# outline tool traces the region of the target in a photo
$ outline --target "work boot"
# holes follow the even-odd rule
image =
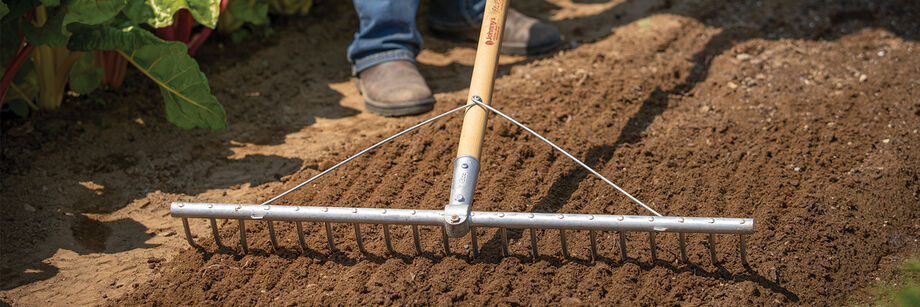
[[[543,22],[525,15],[514,9],[509,8],[507,12],[505,27],[502,39],[501,52],[506,54],[523,55],[531,55],[544,53],[553,49],[562,44],[562,39],[561,34],[557,28],[551,24]],[[480,31],[480,27],[473,27],[466,29],[459,30],[453,29],[440,29],[432,25],[431,30],[437,35],[449,39],[459,39],[474,42],[478,42]]]
[[[381,63],[361,71],[356,82],[357,87],[364,99],[366,109],[373,113],[384,116],[401,116],[425,113],[433,108],[435,100],[429,88],[413,63],[406,60],[395,60]]]

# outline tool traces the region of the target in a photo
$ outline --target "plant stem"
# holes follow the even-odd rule
[[[35,46],[30,44],[25,44],[25,38],[22,37],[18,50],[15,56],[7,66],[6,70],[0,80],[0,108],[2,105],[8,92],[8,90],[16,74],[22,65],[32,52]]]

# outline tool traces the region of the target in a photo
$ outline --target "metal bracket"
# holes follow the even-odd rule
[[[470,231],[469,220],[480,164],[478,159],[472,156],[465,155],[456,158],[454,162],[454,168],[449,201],[444,210],[444,227],[449,237],[462,237]]]

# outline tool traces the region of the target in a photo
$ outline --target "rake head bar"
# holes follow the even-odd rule
[[[325,223],[327,240],[331,250],[335,250],[330,223],[345,223],[354,225],[356,242],[360,250],[365,253],[360,224],[384,224],[384,236],[388,252],[393,253],[390,236],[389,225],[412,225],[413,235],[416,251],[421,253],[417,226],[441,226],[445,253],[449,253],[448,237],[444,226],[445,210],[433,210],[304,206],[279,206],[263,205],[173,202],[169,211],[173,217],[182,218],[188,242],[193,246],[197,246],[192,238],[187,218],[204,218],[211,219],[212,232],[218,245],[223,246],[220,242],[215,219],[234,219],[239,221],[240,243],[244,252],[248,252],[244,220],[263,220],[268,222],[270,239],[273,247],[277,249],[278,245],[273,225],[274,221],[296,222],[300,245],[306,250],[306,244],[303,238],[302,222],[316,222]],[[661,232],[680,232],[680,242],[681,260],[687,261],[685,246],[685,233],[710,233],[709,243],[711,258],[716,262],[714,234],[751,234],[754,230],[754,220],[746,218],[728,218],[609,215],[473,211],[467,220],[471,228],[482,227],[499,228],[502,240],[502,254],[509,256],[506,229],[531,229],[531,247],[535,257],[539,255],[535,229],[552,229],[559,230],[563,256],[568,257],[566,230],[590,230],[592,256],[597,259],[597,248],[596,231],[620,231],[620,246],[622,257],[626,258],[624,232],[648,232],[652,258],[656,258],[655,234]],[[474,256],[479,252],[475,231],[469,231]],[[742,261],[746,263],[743,239],[739,245]]]
[[[727,234],[749,234],[754,232],[754,220],[747,218],[718,218],[696,217],[606,215],[512,212],[491,212],[475,211],[470,214],[470,226],[477,227],[528,229],[532,228],[548,229],[647,232],[671,232]],[[279,206],[247,204],[226,204],[173,202],[169,211],[173,217],[186,218],[212,218],[221,219],[344,223],[443,226],[445,215],[444,210],[434,210],[301,206]]]

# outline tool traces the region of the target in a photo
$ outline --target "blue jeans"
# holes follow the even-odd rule
[[[415,19],[418,8],[419,0],[354,0],[354,4],[360,20],[360,27],[347,51],[348,60],[353,64],[353,74],[383,62],[395,60],[408,60],[413,62],[422,46],[422,38],[417,28]],[[430,0],[429,23],[435,29],[450,31],[480,27],[486,0]]]

